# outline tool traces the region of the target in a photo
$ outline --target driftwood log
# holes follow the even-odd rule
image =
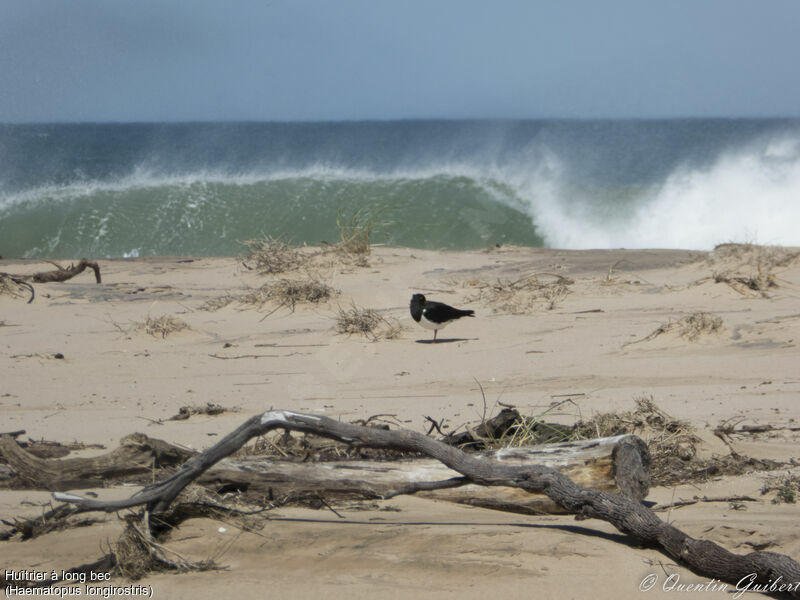
[[[115,511],[123,508],[143,505],[155,513],[164,512],[183,489],[221,459],[241,448],[249,439],[277,428],[316,434],[354,445],[394,449],[424,453],[440,461],[472,482],[480,485],[517,487],[532,493],[543,493],[568,512],[580,518],[596,518],[609,522],[620,531],[643,543],[655,545],[699,574],[734,584],[745,578],[752,578],[762,586],[778,581],[793,586],[790,590],[795,597],[800,597],[800,564],[786,555],[765,551],[755,551],[745,555],[737,555],[710,541],[695,539],[664,521],[640,502],[619,494],[582,487],[554,469],[538,465],[517,466],[477,457],[416,432],[404,430],[388,430],[345,424],[326,417],[279,410],[273,410],[251,418],[212,447],[188,460],[179,471],[159,484],[146,488],[129,499],[114,501],[100,501],[66,493],[54,493],[54,499],[75,505],[79,511]]]
[[[542,494],[532,494],[515,487],[503,486],[490,489],[472,483],[437,460],[420,458],[391,461],[339,461],[308,463],[277,461],[262,457],[248,457],[241,459],[223,459],[203,473],[195,482],[218,489],[239,489],[263,497],[296,496],[322,494],[327,498],[387,498],[410,493],[435,499],[525,514],[563,513],[564,509]],[[481,458],[507,465],[543,465],[557,470],[585,487],[617,492],[638,500],[645,498],[649,490],[649,454],[643,441],[635,436],[624,435],[612,437],[523,448],[510,448],[480,454]]]
[[[62,282],[70,279],[81,273],[89,267],[94,271],[96,283],[100,284],[102,282],[99,265],[95,261],[90,261],[84,258],[79,261],[77,265],[73,264],[66,268],[52,262],[58,269],[41,272],[30,275],[13,275],[6,273],[0,273],[1,276],[7,277],[15,284],[28,288],[31,295],[27,303],[32,303],[35,297],[35,291],[29,280],[38,283]]]
[[[564,513],[563,509],[545,495],[528,493],[515,487],[488,488],[473,484],[435,459],[417,458],[392,461],[359,460],[316,462],[285,461],[263,456],[222,459],[197,478],[196,483],[215,490],[241,490],[256,498],[299,498],[322,495],[327,499],[377,499],[418,492],[424,497],[525,514]],[[8,435],[0,436],[0,454],[18,476],[18,482],[27,487],[57,491],[97,486],[105,482],[151,473],[153,469],[177,465],[192,457],[195,453],[137,432],[122,439],[118,449],[90,458],[41,458],[22,448]],[[643,441],[636,436],[622,435],[612,437],[523,448],[509,448],[480,454],[488,460],[495,460],[507,465],[542,465],[554,468],[585,487],[618,492],[635,499],[645,498],[649,488],[649,454]]]
[[[37,273],[29,277],[34,283],[64,282],[83,272],[87,268],[91,268],[94,272],[97,284],[101,283],[101,276],[99,266],[96,262],[90,261],[84,258],[79,261],[77,265],[73,264],[66,268],[58,265],[56,270]]]

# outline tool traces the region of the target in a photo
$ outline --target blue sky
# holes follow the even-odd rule
[[[414,118],[454,118],[800,116],[800,3],[796,0],[425,0],[3,0],[0,4],[0,122],[232,120],[344,120]]]

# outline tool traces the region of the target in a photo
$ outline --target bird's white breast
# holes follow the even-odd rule
[[[424,312],[419,322],[420,325],[426,329],[435,330],[443,329],[450,321],[447,321],[442,323],[438,323],[431,321],[427,319]]]

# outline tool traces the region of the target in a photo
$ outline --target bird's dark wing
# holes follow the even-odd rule
[[[443,303],[432,301],[425,302],[424,313],[426,318],[431,321],[439,323],[443,323],[449,321],[465,316],[472,316],[475,311],[469,310],[460,310]]]

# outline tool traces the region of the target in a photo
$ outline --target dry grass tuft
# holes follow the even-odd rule
[[[297,303],[320,303],[328,300],[338,292],[328,284],[312,277],[303,280],[289,279],[284,278],[266,283],[259,288],[237,297],[237,301],[243,304],[255,305],[260,307],[267,303],[275,303],[281,306],[287,306],[294,310]]]
[[[277,274],[301,268],[307,259],[299,249],[290,245],[283,241],[269,236],[261,238],[248,240],[242,243],[248,248],[248,253],[239,259],[241,263],[247,270],[254,270],[262,274]]]
[[[378,225],[378,215],[373,211],[362,208],[354,211],[348,218],[341,214],[337,215],[336,223],[340,233],[340,241],[337,245],[338,250],[346,254],[361,255],[368,255],[370,251],[370,241],[372,234]]]
[[[350,308],[346,310],[340,307],[336,320],[336,328],[338,333],[345,334],[361,334],[375,341],[379,339],[395,339],[401,334],[402,326],[394,319],[386,318],[373,309],[362,308],[353,303]]]
[[[675,332],[679,336],[689,341],[697,341],[701,336],[714,334],[722,330],[723,326],[723,322],[722,318],[712,313],[700,311],[683,317],[676,321],[671,321],[658,327],[654,331],[644,338],[623,344],[623,347],[634,344],[650,341],[663,334],[670,332]]]
[[[315,276],[308,275],[303,279],[295,279],[283,278],[270,281],[245,293],[237,294],[228,293],[218,298],[211,298],[198,307],[200,310],[215,311],[225,307],[235,302],[239,304],[253,306],[260,308],[269,302],[279,307],[288,306],[293,312],[297,304],[325,302],[340,292]]]
[[[502,312],[510,314],[526,314],[540,310],[553,310],[570,292],[569,287],[574,281],[560,275],[547,273],[528,276],[515,281],[499,280],[493,283],[478,280],[467,282],[468,287],[476,288],[476,292],[466,298],[466,302],[479,302],[492,308],[493,312]]]
[[[143,323],[136,323],[136,328],[142,330],[146,333],[154,337],[165,339],[169,335],[178,332],[190,329],[189,325],[182,320],[170,315],[164,315],[158,318],[153,318],[149,316]]]
[[[760,295],[766,298],[768,290],[778,287],[776,269],[785,268],[800,259],[800,251],[777,246],[764,246],[753,244],[726,243],[717,245],[706,260],[714,269],[712,278],[715,283],[724,283],[743,295]]]

